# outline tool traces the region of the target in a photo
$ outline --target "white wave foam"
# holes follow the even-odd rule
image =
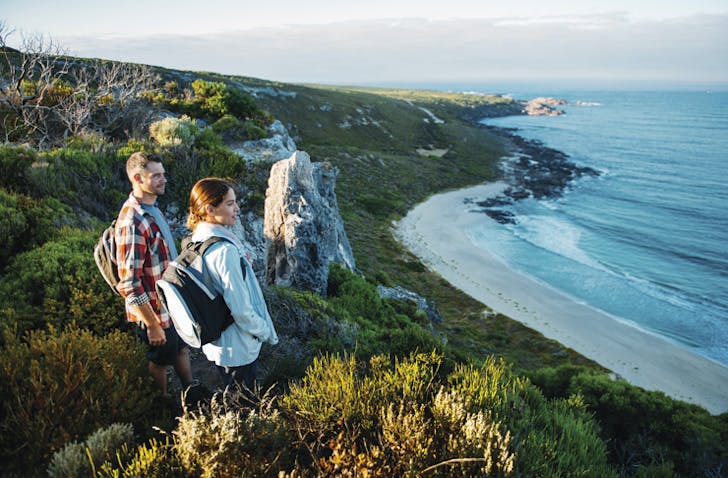
[[[571,104],[575,106],[583,106],[587,107],[602,106],[602,103],[597,102],[585,101],[578,100],[571,103]]]
[[[582,231],[576,226],[565,220],[551,216],[541,215],[524,215],[518,217],[518,224],[511,227],[512,231],[517,237],[538,247],[572,260],[595,269],[606,270],[600,263],[590,257],[584,250],[579,247]]]
[[[540,205],[547,209],[551,211],[558,211],[560,208],[560,199],[553,199],[551,200],[544,200],[540,201]]]
[[[697,304],[681,294],[679,291],[670,290],[647,279],[638,277],[627,272],[621,272],[620,275],[633,287],[642,293],[660,301],[667,303],[675,307],[688,311],[695,311],[697,308]]]

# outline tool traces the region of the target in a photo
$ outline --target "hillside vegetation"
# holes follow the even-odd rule
[[[4,49],[0,53],[0,123],[5,144],[0,147],[0,337],[0,454],[3,476],[200,477],[279,476],[565,476],[626,477],[721,476],[728,467],[728,415],[712,416],[703,409],[611,379],[598,365],[458,292],[394,241],[391,223],[434,192],[496,179],[498,160],[507,150],[504,141],[467,120],[473,116],[513,112],[515,106],[504,97],[433,92],[302,85],[46,55],[20,77],[16,65],[28,52]],[[123,322],[122,304],[98,275],[91,253],[95,239],[129,193],[123,165],[131,152],[142,149],[162,153],[171,183],[160,204],[176,225],[180,224],[188,191],[195,180],[208,174],[229,177],[240,185],[246,214],[261,214],[269,164],[246,164],[227,146],[265,137],[271,120],[279,119],[314,161],[329,161],[338,168],[337,195],[359,270],[357,274],[333,266],[326,296],[267,286],[266,299],[282,340],[280,346],[263,348],[260,401],[250,405],[234,394],[187,408],[179,417],[174,403],[159,396],[144,366],[144,351]],[[378,297],[376,284],[402,285],[434,301],[445,320],[434,325],[415,306]],[[127,83],[117,75],[115,89],[103,90],[108,71],[134,71],[146,81]],[[68,117],[75,103],[87,116]]]

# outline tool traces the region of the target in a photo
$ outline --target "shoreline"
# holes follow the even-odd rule
[[[475,205],[465,203],[485,200],[502,194],[509,185],[501,181],[434,195],[414,208],[397,225],[394,236],[428,267],[440,275],[454,286],[495,311],[505,315],[580,353],[619,375],[630,383],[648,390],[658,390],[674,398],[703,406],[713,415],[728,411],[728,367],[692,352],[669,341],[576,300],[553,288],[509,267],[486,251],[473,245],[466,235],[467,230],[484,221],[492,220]],[[450,227],[441,228],[443,223]]]

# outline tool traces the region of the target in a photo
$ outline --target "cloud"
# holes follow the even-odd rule
[[[340,22],[322,25],[305,25],[264,28],[194,36],[167,35],[132,38],[113,37],[89,39],[67,37],[63,40],[76,54],[159,65],[174,68],[212,71],[294,82],[356,83],[512,79],[532,80],[557,79],[706,81],[728,81],[728,15],[706,15],[658,21],[630,22],[623,13],[598,16],[444,20],[399,19]]]

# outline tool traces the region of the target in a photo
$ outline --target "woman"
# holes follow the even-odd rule
[[[206,178],[197,182],[191,191],[189,217],[186,225],[193,231],[191,241],[201,242],[215,235],[227,239],[214,244],[205,252],[203,259],[208,273],[210,285],[223,297],[234,319],[234,323],[224,330],[218,340],[201,346],[203,351],[209,360],[216,364],[227,386],[235,384],[254,391],[258,356],[263,342],[278,344],[278,337],[265,303],[262,292],[240,241],[227,227],[234,225],[239,213],[235,192],[229,182],[218,178]],[[246,269],[244,275],[242,267]]]

